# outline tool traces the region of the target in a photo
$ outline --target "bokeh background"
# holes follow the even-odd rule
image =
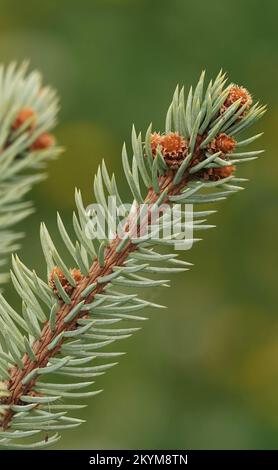
[[[189,0],[45,0],[0,0],[0,59],[5,62],[29,58],[31,65],[42,70],[46,81],[58,89],[62,106],[56,136],[66,151],[58,161],[51,163],[48,179],[32,192],[38,212],[20,227],[27,233],[21,252],[22,259],[41,273],[43,268],[39,239],[39,222],[44,220],[56,238],[55,220],[58,209],[69,222],[74,205],[74,186],[81,188],[86,202],[92,202],[92,177],[102,157],[123,183],[120,156],[122,142],[129,139],[132,121],[144,131],[151,120],[157,129],[162,128],[166,109],[177,81],[187,87],[196,80],[204,67],[209,77],[215,75],[222,66],[234,81],[247,86],[256,98],[269,105],[269,112],[253,131],[265,131],[259,145],[266,149],[266,155],[240,170],[242,175],[252,178],[247,191],[236,195],[219,207],[220,211],[210,218],[219,227],[204,234],[204,241],[181,257],[196,264],[190,272],[174,277],[172,289],[158,292],[156,300],[167,304],[168,310],[149,312],[150,319],[139,334],[119,346],[127,352],[118,365],[97,381],[104,393],[91,400],[82,414],[88,422],[76,430],[66,432],[57,449],[113,448],[266,449],[278,448],[278,329],[277,306],[277,214],[278,46],[277,29],[278,1],[272,0],[214,0],[199,2]],[[9,288],[6,295],[16,305],[13,290]]]

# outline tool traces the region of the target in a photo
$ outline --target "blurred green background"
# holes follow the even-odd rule
[[[155,293],[157,301],[167,303],[168,310],[149,312],[150,319],[139,334],[119,345],[129,354],[120,359],[120,364],[98,380],[98,384],[105,392],[93,399],[83,413],[88,422],[76,430],[64,434],[58,448],[117,448],[262,449],[277,448],[278,434],[277,205],[277,171],[278,89],[277,82],[278,60],[277,24],[278,4],[277,0],[212,0],[204,2],[181,0],[50,0],[38,1],[0,0],[0,59],[5,62],[29,58],[32,66],[42,70],[46,82],[57,88],[61,98],[60,124],[55,135],[66,150],[58,162],[51,163],[49,179],[34,190],[32,196],[38,212],[20,226],[27,234],[21,253],[23,260],[41,273],[43,269],[39,240],[39,221],[44,220],[56,238],[55,218],[58,209],[69,222],[74,204],[74,186],[81,188],[86,202],[91,202],[92,177],[102,157],[123,183],[120,156],[122,142],[129,139],[132,121],[144,131],[151,120],[157,129],[162,128],[166,109],[177,81],[187,87],[197,80],[201,70],[205,68],[209,77],[223,68],[235,82],[247,86],[256,98],[269,105],[269,111],[253,132],[264,130],[265,134],[257,145],[266,149],[266,155],[240,170],[241,175],[251,177],[248,190],[229,199],[211,219],[219,227],[204,234],[204,241],[181,257],[196,264],[191,271],[173,278],[173,288]],[[16,303],[10,288],[6,295]]]

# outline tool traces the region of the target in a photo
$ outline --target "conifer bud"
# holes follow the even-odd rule
[[[33,130],[35,126],[36,120],[36,115],[32,108],[22,108],[18,113],[12,125],[12,129],[15,130],[19,129],[27,120],[30,120],[30,123],[28,127],[29,130]]]
[[[66,293],[70,296],[73,292],[74,288],[69,282],[64,274],[60,268],[56,267],[54,267],[50,274],[49,279],[49,285],[53,291],[55,295],[59,296],[58,290],[55,283],[55,274],[57,275],[60,282],[62,286]],[[81,281],[83,277],[80,270],[75,268],[69,270],[72,276],[76,282],[77,283]]]
[[[227,97],[225,101],[220,110],[221,114],[225,112],[231,105],[240,99],[241,106],[245,104],[246,104],[246,108],[245,109],[240,117],[244,117],[243,116],[250,107],[251,106],[253,101],[251,95],[247,89],[241,86],[235,85],[231,85],[229,89],[229,92]]]
[[[34,141],[31,147],[32,150],[41,150],[46,149],[55,145],[55,138],[52,134],[48,133],[43,133]]]
[[[220,133],[217,137],[213,139],[211,143],[209,144],[208,149],[211,153],[221,152],[225,154],[231,153],[234,149],[236,145],[236,141],[230,136],[224,133]]]
[[[224,178],[231,176],[236,169],[236,167],[232,165],[216,168],[208,168],[204,173],[203,178],[206,180],[217,181]]]
[[[152,134],[151,139],[151,144],[153,155],[155,156],[158,145],[162,146],[161,147],[161,151],[163,155],[165,162],[169,168],[174,170],[178,169],[181,165],[184,159],[188,153],[188,144],[187,140],[182,137],[178,132],[171,132],[165,135],[161,135],[156,133]]]

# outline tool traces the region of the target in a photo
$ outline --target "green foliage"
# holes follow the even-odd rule
[[[34,142],[43,134],[55,126],[58,107],[56,93],[50,88],[42,86],[41,75],[36,71],[26,74],[28,64],[24,63],[18,68],[15,63],[11,63],[6,69],[0,65],[0,145],[1,149],[0,166],[0,267],[7,263],[7,255],[19,247],[18,240],[22,237],[22,233],[15,233],[11,229],[14,225],[33,212],[32,203],[22,200],[33,185],[45,178],[46,174],[41,172],[47,161],[56,157],[61,149],[55,146],[43,149],[32,149]],[[32,116],[28,118],[14,129],[13,124],[21,110],[33,110],[35,122],[33,127]],[[3,272],[0,276],[0,283],[7,281],[9,276]]]
[[[115,359],[123,353],[101,350],[135,333],[139,328],[130,326],[118,327],[123,322],[137,323],[146,319],[140,312],[147,307],[164,307],[140,298],[137,293],[140,287],[168,286],[169,280],[163,277],[189,269],[190,264],[178,258],[176,253],[167,254],[160,252],[160,246],[172,249],[180,234],[165,238],[147,238],[136,242],[136,250],[129,251],[123,261],[115,262],[109,271],[105,270],[110,245],[107,239],[89,239],[86,230],[89,219],[83,204],[80,191],[75,194],[77,213],[73,213],[73,224],[76,240],[71,239],[61,217],[57,220],[59,232],[67,250],[87,281],[77,286],[75,277],[63,258],[63,253],[59,253],[45,225],[41,225],[41,243],[47,267],[47,278],[57,266],[64,275],[69,291],[56,273],[53,277],[54,289],[50,288],[47,281],[40,278],[23,264],[17,256],[13,257],[12,282],[22,301],[22,313],[17,312],[0,295],[0,323],[4,346],[0,351],[0,375],[3,381],[10,379],[10,367],[16,364],[17,373],[21,375],[22,391],[16,402],[2,399],[2,408],[10,416],[9,425],[0,433],[0,448],[27,448],[46,447],[56,442],[59,436],[56,432],[79,426],[83,421],[69,416],[68,412],[83,408],[82,400],[97,394],[102,390],[91,390],[94,379],[116,364]],[[141,203],[152,188],[157,195],[156,204],[161,205],[167,197],[171,203],[205,204],[222,200],[241,189],[242,179],[232,175],[215,181],[208,181],[203,178],[204,170],[242,164],[257,157],[261,152],[243,152],[238,150],[256,139],[260,135],[238,142],[228,159],[221,158],[221,152],[210,153],[207,149],[215,137],[224,131],[229,135],[236,135],[254,123],[264,112],[264,108],[256,104],[246,111],[246,105],[238,100],[220,114],[220,110],[228,95],[230,88],[225,86],[225,76],[221,73],[204,89],[204,73],[195,88],[191,89],[185,102],[183,89],[176,89],[166,117],[165,133],[176,132],[188,139],[189,152],[179,169],[174,173],[173,186],[177,188],[188,174],[188,179],[176,193],[168,193],[168,188],[160,189],[159,178],[170,171],[160,148],[154,158],[151,146],[151,125],[143,138],[132,129],[132,146],[133,156],[130,161],[125,144],[122,153],[124,173],[135,205]],[[107,202],[107,195],[115,196],[119,207],[121,199],[114,175],[110,176],[103,161],[95,177],[94,186],[95,199],[104,209],[106,221],[112,217]],[[205,219],[213,211],[199,210],[194,212],[193,229],[202,231],[210,228]],[[37,340],[43,341],[50,331],[50,339],[47,345],[47,363],[42,363],[34,346]],[[204,150],[205,159],[194,163],[197,136],[202,136],[201,146]],[[128,236],[119,242],[114,252],[121,259],[130,243]],[[57,314],[64,311],[62,327],[57,325]],[[98,277],[92,280],[92,266],[98,266]],[[26,357],[32,366],[25,372]],[[182,219],[181,231],[186,227],[187,221]],[[47,438],[43,441],[40,433],[47,433]],[[161,275],[162,279],[154,279],[151,275]],[[78,404],[70,404],[76,398]]]

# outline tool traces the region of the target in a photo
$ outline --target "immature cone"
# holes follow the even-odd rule
[[[30,120],[30,123],[28,127],[29,130],[33,130],[35,126],[36,120],[36,115],[32,108],[22,108],[18,113],[12,125],[12,130],[16,130],[22,126],[27,120]]]
[[[236,141],[230,136],[224,133],[220,133],[217,137],[212,140],[208,147],[209,152],[214,153],[221,151],[224,155],[225,154],[231,153],[234,149],[236,145]]]
[[[165,162],[170,169],[177,170],[181,165],[188,153],[188,142],[177,132],[171,132],[162,136],[156,133],[152,134],[151,139],[151,146],[154,157],[159,144],[161,147],[161,151],[163,155]]]
[[[253,101],[251,96],[248,90],[245,88],[241,86],[235,85],[231,85],[228,95],[225,101],[220,110],[220,114],[226,111],[230,106],[238,100],[240,99],[241,101],[241,105],[247,104],[245,109],[239,118],[243,117],[246,112],[250,107],[251,106]]]
[[[153,133],[151,136],[151,141],[150,141],[152,152],[152,153],[155,157],[157,148],[160,143],[161,137],[162,137],[160,133]]]
[[[73,292],[74,288],[69,282],[60,268],[56,267],[51,271],[49,278],[49,285],[55,294],[59,297],[60,297],[55,282],[55,277],[54,279],[55,274],[57,275],[62,286],[66,293],[70,296]],[[75,268],[69,270],[72,276],[77,283],[80,282],[83,277],[80,270]]]
[[[32,150],[41,150],[46,149],[55,145],[55,137],[51,134],[47,133],[43,133],[34,141],[31,147]]]
[[[231,176],[236,169],[236,167],[232,165],[223,167],[215,168],[210,168],[206,169],[202,177],[206,180],[217,181],[224,178]]]

